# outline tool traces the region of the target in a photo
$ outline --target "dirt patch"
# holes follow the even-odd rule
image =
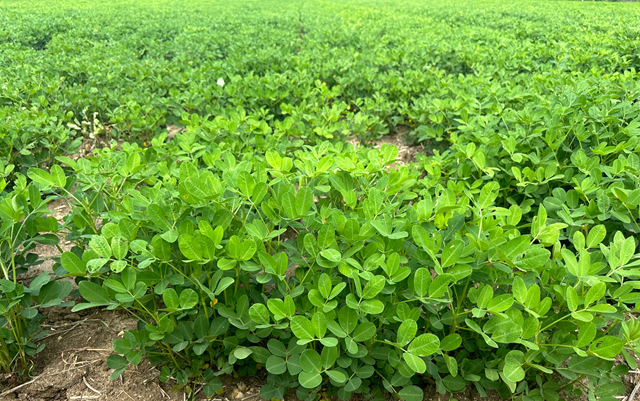
[[[51,272],[55,262],[54,259],[60,256],[61,252],[55,245],[48,245],[36,244],[35,249],[29,251],[38,255],[39,259],[43,261],[41,264],[30,268],[28,272],[20,276],[20,280],[24,282],[44,272]],[[64,199],[60,198],[52,201],[46,205],[51,212],[51,214],[57,221],[61,222],[70,211],[70,206]],[[59,242],[58,246],[64,251],[68,251],[73,247],[73,243],[65,239],[63,234],[58,234]]]
[[[185,132],[186,131],[184,127],[180,127],[175,125],[167,125],[166,128],[168,132],[168,134],[167,139],[172,140],[175,136],[176,134]]]
[[[407,144],[406,137],[408,130],[406,127],[400,126],[395,134],[386,135],[374,142],[374,148],[380,148],[384,144],[394,145],[399,149],[397,163],[399,165],[408,164],[415,161],[418,154],[426,154],[426,147],[419,145],[414,146]]]
[[[409,131],[407,127],[399,126],[396,133],[382,136],[380,139],[374,140],[364,145],[357,137],[348,137],[345,142],[350,143],[355,147],[363,146],[380,149],[383,144],[395,145],[398,149],[398,155],[396,163],[391,164],[391,167],[395,167],[401,165],[405,165],[410,163],[416,161],[416,156],[420,154],[428,154],[428,149],[421,145],[410,145],[405,138]]]
[[[183,401],[185,397],[184,391],[172,392],[175,382],[160,383],[158,379],[159,371],[145,360],[138,367],[130,367],[118,380],[109,380],[113,370],[108,367],[106,361],[109,355],[113,353],[112,346],[113,339],[122,338],[125,331],[135,328],[136,321],[123,311],[88,310],[87,313],[72,313],[69,308],[51,308],[44,311],[47,323],[44,327],[50,332],[43,340],[45,348],[37,357],[35,368],[35,377],[14,392],[0,397],[0,401],[8,400],[43,401],[89,400],[114,401],[126,400],[145,401]],[[265,383],[264,377],[238,378],[225,375],[222,379],[224,392],[216,397],[219,401],[242,400],[248,401],[250,396],[259,394],[260,387]],[[205,395],[197,390],[195,400],[206,400]]]

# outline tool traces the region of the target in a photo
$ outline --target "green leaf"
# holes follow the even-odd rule
[[[303,351],[300,357],[300,364],[304,372],[315,373],[319,373],[322,369],[322,360],[320,355],[316,351],[311,349],[306,349],[308,350]]]
[[[64,188],[66,185],[67,180],[66,178],[63,169],[58,165],[56,164],[51,167],[51,179],[55,186],[59,188]]]
[[[199,299],[197,293],[191,289],[187,288],[180,293],[179,299],[180,307],[183,309],[191,309],[197,305]]]
[[[37,168],[30,168],[27,173],[28,177],[33,181],[40,184],[46,188],[56,185],[54,181],[49,173],[41,169]]]
[[[524,270],[536,270],[542,267],[549,260],[551,253],[547,249],[541,248],[533,248],[526,252],[525,258],[515,263],[517,266]]]
[[[172,229],[172,230],[167,231],[160,235],[162,239],[163,239],[169,243],[173,243],[178,239],[179,235],[177,230],[176,229]]]
[[[422,401],[424,397],[423,390],[416,386],[407,386],[401,389],[398,393],[399,397],[404,401]]]
[[[409,353],[404,353],[403,358],[411,370],[418,373],[423,374],[426,370],[426,364],[423,359],[413,354]]]
[[[111,355],[107,358],[107,365],[110,369],[114,369],[118,370],[121,369],[125,369],[128,365],[128,364],[125,358],[119,355],[115,354]]]
[[[119,273],[127,266],[127,262],[125,261],[119,260],[121,261],[115,261],[110,264],[110,268],[112,272],[117,273]]]
[[[278,320],[284,318],[285,316],[289,316],[289,315],[285,307],[284,302],[280,299],[276,299],[272,298],[267,300],[267,306],[269,309],[274,315]]]
[[[235,268],[236,264],[237,264],[235,260],[224,258],[222,258],[217,261],[217,267],[223,271],[228,270]]]
[[[338,349],[335,347],[330,347],[326,346],[322,349],[321,356],[322,366],[326,369],[330,369],[335,363],[338,357]]]
[[[593,320],[594,316],[592,313],[585,311],[582,311],[578,312],[572,312],[571,315],[573,318],[584,322],[589,322]]]
[[[312,323],[306,318],[302,316],[297,315],[292,317],[290,323],[291,329],[293,333],[298,339],[305,340],[314,338],[314,332]]]
[[[440,344],[438,337],[430,333],[426,333],[428,334],[423,334],[414,339],[409,346],[408,351],[414,355],[423,356],[428,356],[438,351]]]
[[[122,283],[116,280],[112,279],[106,279],[103,284],[107,287],[117,292],[122,293],[127,293],[127,290]]]
[[[199,314],[197,318],[195,319],[194,324],[194,333],[198,339],[202,339],[209,334],[209,319],[203,314]]]
[[[589,232],[587,237],[586,244],[588,248],[593,248],[599,245],[606,236],[606,229],[604,225],[597,225],[592,227]]]
[[[422,247],[424,249],[428,249],[428,245],[430,241],[429,233],[425,229],[419,225],[414,225],[412,228],[412,237],[418,246]]]
[[[453,334],[448,335],[441,340],[440,347],[443,351],[452,351],[458,348],[459,348],[462,343],[462,338],[459,334],[455,333]]]
[[[79,291],[83,298],[91,303],[108,304],[110,300],[108,290],[96,284],[89,281],[81,281],[78,285]]]
[[[429,287],[429,297],[434,298],[438,298],[444,295],[448,289],[448,286],[451,281],[453,277],[449,274],[445,273],[446,274],[441,274],[435,277],[431,283]]]
[[[163,296],[163,300],[166,307],[172,309],[176,309],[180,307],[179,298],[176,292],[173,288],[169,288],[164,291],[162,295]]]
[[[403,347],[412,340],[413,340],[417,332],[417,325],[416,320],[408,319],[403,321],[398,330],[397,339],[397,343]]]
[[[337,338],[333,337],[325,337],[321,339],[320,338],[320,343],[324,345],[326,347],[335,347],[337,346],[339,342]]]
[[[285,373],[287,368],[286,362],[283,358],[279,356],[271,355],[267,360],[266,364],[266,368],[269,373],[279,375]]]
[[[266,151],[265,157],[270,166],[277,170],[280,170],[282,165],[282,161],[280,156],[275,150],[271,149],[270,149]]]
[[[326,249],[320,252],[320,254],[325,258],[333,262],[339,262],[342,258],[342,256],[339,251],[337,251],[333,249]]]
[[[567,305],[569,309],[571,312],[575,312],[577,309],[579,302],[578,296],[574,288],[570,286],[568,286],[566,292],[566,297]]]
[[[332,284],[331,281],[330,277],[325,273],[323,273],[320,277],[318,283],[318,290],[321,295],[326,299],[328,299],[331,293]]]
[[[503,371],[504,377],[513,382],[518,382],[524,379],[525,375],[525,373],[521,366],[517,365],[505,365],[503,369]]]
[[[309,211],[313,205],[313,196],[314,196],[313,192],[310,188],[306,187],[301,187],[298,191],[295,198],[296,202],[296,210],[298,216],[305,216]]]
[[[338,317],[340,325],[345,332],[349,335],[356,328],[358,321],[358,314],[354,310],[347,307],[343,307],[338,313]]]
[[[493,313],[501,312],[506,310],[512,306],[514,301],[512,294],[503,294],[491,299],[491,300],[487,306],[488,310]]]
[[[268,341],[267,345],[268,349],[273,355],[281,357],[285,357],[286,355],[286,348],[284,344],[280,341],[276,339],[273,338]]]
[[[234,356],[238,359],[245,359],[250,356],[253,352],[252,350],[248,348],[240,347],[241,348],[236,348],[233,353]]]
[[[27,319],[32,319],[38,314],[38,310],[35,308],[28,308],[26,309],[22,309],[20,312],[21,315]]]
[[[316,173],[323,173],[329,170],[333,164],[334,163],[334,159],[333,158],[329,156],[324,156],[326,157],[321,158],[316,165]]]
[[[467,383],[463,377],[459,376],[455,377],[451,375],[447,375],[441,380],[447,389],[453,392],[457,392],[462,391],[466,387]]]
[[[186,259],[198,261],[202,260],[202,249],[200,244],[193,236],[186,234],[180,236],[178,242],[180,250]]]
[[[294,193],[288,192],[283,195],[282,194],[281,205],[287,217],[291,219],[297,219],[296,202],[295,198]]]
[[[318,233],[317,244],[322,249],[328,248],[334,242],[335,238],[335,230],[331,224],[324,224]],[[306,239],[305,237],[305,248],[307,248]],[[310,234],[306,235],[309,236]]]
[[[592,303],[598,301],[605,295],[606,289],[606,283],[600,282],[591,287],[587,293],[585,297],[584,303],[585,307],[589,307]]]
[[[619,382],[615,382],[611,383],[606,383],[597,387],[595,390],[595,395],[601,399],[603,398],[616,396],[618,395],[620,396],[625,394],[626,388],[624,384]]]
[[[316,312],[313,316],[311,321],[316,338],[323,338],[326,333],[327,327],[327,320],[323,312]]]
[[[129,250],[129,242],[120,235],[117,235],[112,238],[111,243],[111,248],[114,258],[121,260],[125,258]]]
[[[617,337],[609,336],[605,336],[599,338],[593,342],[589,348],[589,351],[598,356],[605,358],[614,358],[620,354],[625,344],[625,341]]]
[[[373,323],[369,322],[365,322],[357,326],[352,336],[355,341],[362,342],[370,340],[375,335],[376,331],[376,327]]]
[[[414,287],[416,294],[420,297],[426,297],[429,287],[431,283],[431,273],[427,269],[423,268],[419,268],[414,275]]]
[[[527,289],[526,285],[523,280],[520,276],[516,276],[513,281],[512,288],[513,294],[516,300],[523,304],[526,300],[527,294]]]
[[[489,285],[485,285],[481,291],[478,297],[477,302],[477,306],[480,308],[486,308],[491,300],[493,299],[493,288]]]
[[[269,312],[267,308],[264,304],[257,303],[253,304],[249,310],[249,315],[252,320],[257,323],[263,325],[268,325],[270,322],[270,317]]]
[[[443,357],[447,366],[447,368],[450,374],[454,377],[456,377],[458,373],[458,366],[457,361],[455,358],[450,356],[446,354],[443,354]]]
[[[324,306],[325,300],[322,296],[318,290],[313,289],[309,291],[308,296],[309,301],[315,306],[319,308],[323,308]]]
[[[49,283],[51,279],[48,273],[44,272],[32,279],[29,285],[29,288],[32,294],[35,295],[39,293],[40,289],[48,283]]]
[[[381,301],[377,300],[366,300],[361,303],[360,306],[361,311],[367,314],[379,314],[383,312],[384,310],[384,305]]]
[[[86,276],[86,267],[84,263],[77,256],[71,252],[63,252],[60,258],[60,262],[62,266],[69,274],[79,276]]]
[[[363,290],[362,297],[365,299],[370,299],[375,297],[381,292],[384,287],[386,281],[383,276],[374,276],[365,286]]]
[[[214,293],[215,296],[219,295],[223,293],[225,289],[232,285],[235,281],[235,279],[230,277],[223,277],[218,283],[218,284]]]
[[[315,373],[301,372],[298,377],[299,382],[302,387],[310,389],[319,386],[322,382],[322,378],[319,373]]]
[[[615,313],[617,312],[617,308],[615,306],[607,304],[598,304],[592,306],[588,308],[588,311],[592,312],[601,313]]]
[[[620,265],[626,265],[628,261],[632,258],[635,252],[636,247],[633,235],[624,240],[620,249]]]
[[[508,260],[513,260],[524,253],[529,249],[530,245],[530,240],[529,236],[523,235],[510,240],[504,246],[504,253]]]
[[[330,378],[330,379],[338,383],[345,383],[346,381],[346,376],[342,372],[335,370],[331,370],[323,372]]]
[[[239,237],[234,235],[229,240],[229,241],[225,247],[225,249],[230,257],[237,260],[244,261],[251,259],[255,253],[257,249],[257,245],[253,239],[249,239],[241,241]]]
[[[97,235],[92,238],[90,242],[90,247],[100,256],[109,259],[112,255],[111,247],[109,245],[108,241],[105,237],[101,235]]]
[[[165,218],[165,214],[163,210],[159,205],[155,204],[149,204],[146,211],[149,217],[154,224],[161,230],[166,232],[171,230],[172,228],[167,222]]]
[[[523,332],[522,326],[510,320],[506,320],[504,323],[499,325],[494,332],[491,338],[498,343],[510,343],[514,342],[520,338]]]
[[[238,187],[242,193],[246,198],[250,198],[256,185],[255,180],[249,173],[245,171],[241,171],[238,175]]]
[[[465,245],[462,240],[455,240],[444,246],[441,259],[441,266],[444,268],[452,265],[456,263],[459,259],[464,251]]]
[[[575,345],[578,347],[583,347],[587,345],[595,338],[597,331],[595,324],[591,322],[588,322],[583,324],[580,328],[578,332],[578,337],[577,341]]]

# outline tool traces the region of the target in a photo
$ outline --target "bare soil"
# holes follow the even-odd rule
[[[408,132],[408,128],[400,125],[396,133],[385,135],[378,139],[371,142],[368,146],[374,148],[379,149],[384,144],[395,145],[399,150],[396,163],[391,164],[390,167],[394,168],[400,165],[405,165],[410,163],[416,161],[416,156],[420,154],[428,154],[430,153],[429,149],[421,145],[409,145],[405,139]],[[351,137],[346,140],[347,143],[351,143],[355,147],[363,145],[357,137]]]

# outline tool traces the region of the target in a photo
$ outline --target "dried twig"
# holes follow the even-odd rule
[[[8,390],[2,393],[0,393],[0,397],[2,397],[12,393],[19,389],[28,385],[36,381],[40,376],[36,376],[31,380],[27,382]]]
[[[156,383],[156,384],[160,390],[163,397],[170,398],[168,394],[164,391],[162,387]]]
[[[55,330],[51,333],[39,338],[38,341],[54,336],[59,336],[73,330],[81,324],[83,322],[77,322],[77,323],[73,325],[74,326],[70,328],[62,331],[55,331]]]
[[[259,393],[254,394],[250,395],[249,395],[243,398],[242,397],[242,401],[258,396],[259,396]]]
[[[82,381],[83,379],[83,382],[87,387],[90,390],[94,392],[99,395],[102,395],[102,393],[94,388],[87,382],[86,377],[83,376]]]
[[[106,328],[113,332],[116,330],[111,329],[107,323],[100,319],[84,319],[84,320],[72,323],[59,325],[56,326],[52,325],[43,325],[43,327],[52,329],[53,332],[46,335],[38,339],[38,341],[54,336],[59,336],[73,330],[80,325],[85,323],[92,322],[99,322],[105,325]],[[73,326],[68,329],[61,331],[56,331],[57,328],[67,327],[69,326]]]
[[[204,384],[203,386],[201,386],[195,390],[193,395],[195,396],[196,395],[204,388]]]
[[[640,388],[640,382],[638,382],[635,387],[628,399],[627,401],[633,401],[636,394]]]
[[[100,397],[98,396],[72,396],[68,398],[71,400],[84,400],[93,399],[97,399]]]

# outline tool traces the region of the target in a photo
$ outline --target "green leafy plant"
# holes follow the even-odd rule
[[[64,253],[56,273],[75,277],[84,300],[74,310],[97,307],[125,309],[140,320],[137,328],[114,342],[115,354],[107,360],[116,377],[145,358],[162,366],[161,380],[175,379],[179,387],[191,390],[198,384],[210,396],[221,387],[220,373],[254,374],[264,367],[269,373],[268,384],[261,389],[262,398],[280,398],[292,388],[300,399],[315,399],[322,388],[346,400],[355,394],[378,399],[387,391],[409,401],[421,399],[424,383],[433,383],[440,392],[459,392],[471,385],[482,395],[493,389],[505,397],[540,397],[559,400],[562,392],[577,394],[584,378],[589,392],[615,394],[622,390],[619,376],[629,369],[623,365],[613,368],[615,357],[622,354],[633,367],[632,353],[640,336],[635,319],[629,314],[638,300],[635,294],[636,245],[634,238],[610,232],[600,223],[565,240],[569,225],[551,220],[543,203],[532,216],[529,202],[502,207],[498,182],[477,180],[442,183],[422,176],[421,163],[388,170],[399,150],[386,144],[380,149],[354,149],[349,145],[327,143],[298,150],[289,158],[271,148],[262,157],[246,147],[240,162],[216,143],[201,143],[202,151],[170,162],[157,157],[173,145],[158,140],[146,150],[125,144],[121,153],[104,150],[91,160],[61,158],[77,180],[75,207],[64,223],[78,247]],[[45,173],[31,170],[31,178]]]
[[[58,237],[52,233],[58,232],[58,224],[54,217],[46,217],[49,213],[46,204],[56,197],[51,196],[44,199],[36,184],[30,183],[23,176],[15,181],[13,190],[8,193],[1,192],[8,186],[5,180],[0,181],[0,258],[0,370],[6,374],[14,373],[16,369],[21,376],[29,375],[32,365],[32,357],[44,348],[44,344],[38,344],[37,340],[47,333],[41,330],[41,316],[38,309],[65,304],[61,301],[71,292],[71,283],[67,281],[51,280],[51,276],[45,272],[33,278],[28,285],[19,280],[20,275],[27,272],[29,268],[42,263],[36,254],[28,252],[34,249],[36,243],[51,245],[58,245]],[[61,173],[60,167],[56,166]]]

